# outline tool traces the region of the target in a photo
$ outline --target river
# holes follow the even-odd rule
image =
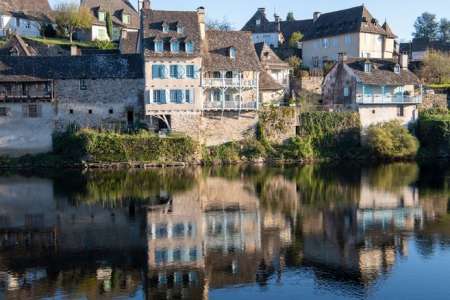
[[[236,166],[216,168],[196,168],[120,171],[0,173],[0,299],[327,299],[450,299],[450,167],[446,164],[419,165],[415,163],[396,163],[376,166],[344,165],[311,165],[300,167],[264,167]]]

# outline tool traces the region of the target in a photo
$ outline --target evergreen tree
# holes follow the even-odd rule
[[[286,21],[295,21],[294,15],[293,12],[288,12],[286,19]]]
[[[444,42],[450,42],[450,20],[446,19],[447,18],[443,18],[440,20],[439,29],[439,35],[440,39]]]
[[[436,15],[429,13],[426,12],[417,18],[415,24],[414,23],[415,30],[414,34],[413,34],[415,38],[427,38],[431,40],[436,40],[438,36],[439,26],[438,22],[436,20]]]
[[[106,16],[105,19],[106,23],[107,33],[111,41],[113,38],[113,27],[112,20],[110,12],[106,12]]]

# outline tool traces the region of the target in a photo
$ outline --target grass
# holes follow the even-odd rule
[[[98,44],[94,41],[75,41],[75,40],[71,43],[68,39],[58,38],[48,38],[30,37],[26,37],[27,39],[48,45],[65,46],[69,46],[74,45],[83,48],[97,48]]]
[[[435,89],[450,89],[450,82],[446,83],[436,84],[431,84],[427,85],[427,87]]]

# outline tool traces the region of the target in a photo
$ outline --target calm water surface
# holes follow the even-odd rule
[[[72,172],[53,174],[0,174],[0,299],[309,299],[450,299],[450,168],[446,165],[423,165],[399,163],[374,167],[348,166],[315,166],[280,168],[235,167],[211,169],[173,169],[129,172]]]

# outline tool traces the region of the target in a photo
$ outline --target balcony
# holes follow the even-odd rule
[[[37,95],[11,95],[1,94],[0,92],[0,102],[21,102],[38,101],[36,100],[43,101],[49,101],[53,100],[53,96],[51,93],[47,94]]]
[[[237,78],[204,78],[202,84],[203,87],[220,88],[230,87],[239,88],[256,88],[257,86],[257,80],[248,80]]]
[[[378,94],[368,95],[356,94],[356,103],[361,104],[418,104],[422,103],[422,96],[420,95],[415,96],[403,95],[386,95]]]
[[[243,102],[235,101],[222,101],[224,102],[216,101],[208,101],[204,103],[203,109],[206,110],[226,110],[230,111],[237,110],[245,110],[249,111],[258,109],[258,102],[256,101],[247,101]]]

